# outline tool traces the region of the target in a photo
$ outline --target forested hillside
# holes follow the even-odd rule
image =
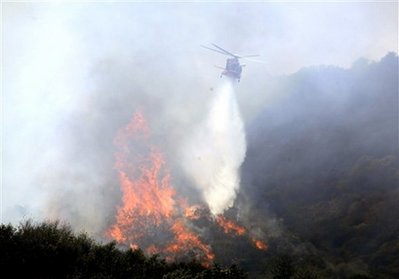
[[[248,128],[249,150],[242,170],[243,178],[241,200],[238,204],[251,204],[249,216],[260,223],[265,216],[271,216],[281,221],[284,233],[292,236],[308,248],[303,250],[292,242],[291,251],[302,255],[317,254],[325,263],[323,274],[329,278],[346,278],[354,273],[375,278],[399,278],[399,229],[398,106],[398,56],[390,52],[380,62],[370,62],[361,58],[349,69],[326,66],[305,69],[279,80],[276,94],[281,96],[279,100],[266,108]]]

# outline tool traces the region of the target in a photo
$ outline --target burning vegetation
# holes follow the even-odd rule
[[[122,195],[122,200],[115,217],[115,222],[106,232],[108,237],[134,250],[139,248],[149,255],[160,254],[169,261],[193,258],[208,267],[213,261],[215,257],[210,245],[205,243],[197,231],[194,221],[204,217],[216,223],[223,229],[224,233],[242,236],[248,233],[246,229],[221,215],[211,217],[210,212],[202,205],[190,205],[184,197],[179,196],[171,182],[171,176],[162,153],[158,148],[150,143],[150,129],[143,115],[137,112],[133,116],[132,120],[124,127],[119,130],[114,141],[117,148],[115,155],[115,168],[118,174]],[[252,238],[255,246],[261,250],[266,250],[267,246],[263,241]]]

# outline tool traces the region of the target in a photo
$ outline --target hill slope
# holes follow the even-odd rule
[[[266,108],[248,127],[248,140],[249,146],[246,160],[242,168],[243,175],[241,199],[238,203],[239,208],[251,203],[249,217],[261,223],[269,215],[282,219],[284,230],[317,250],[316,254],[326,256],[328,275],[344,278],[355,273],[368,275],[378,278],[399,278],[399,206],[398,179],[399,175],[398,160],[398,56],[389,52],[381,61],[373,63],[361,58],[349,69],[330,67],[309,68],[280,79],[275,94],[280,95],[280,99]]]

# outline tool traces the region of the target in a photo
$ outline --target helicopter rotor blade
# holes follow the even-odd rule
[[[202,47],[213,51],[221,54],[231,56],[235,58],[242,59],[246,59],[244,60],[260,63],[265,64],[266,62],[267,61],[263,61],[254,59],[247,59],[253,57],[257,57],[261,56],[257,54],[240,56],[229,52],[213,43],[212,44],[213,46],[217,48],[218,49],[213,49],[213,48],[202,45],[201,45]]]
[[[258,63],[265,64],[268,62],[260,60],[255,59],[243,58],[244,60]]]
[[[202,47],[208,49],[219,53],[225,55],[230,55],[228,54],[227,54],[219,50],[215,49],[202,45],[201,44]]]
[[[240,57],[236,55],[230,52],[229,52],[226,50],[220,47],[213,43],[212,44],[212,45],[222,51],[226,54],[232,56],[236,58],[238,58]]]
[[[245,58],[254,57],[258,57],[261,55],[255,54],[253,55],[248,55],[240,56],[240,58]]]

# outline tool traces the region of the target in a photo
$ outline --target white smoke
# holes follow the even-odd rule
[[[234,91],[233,81],[226,77],[218,89],[214,91],[214,96],[205,120],[192,132],[183,148],[183,167],[198,189],[199,189],[213,214],[219,214],[233,205],[240,182],[240,176],[239,169],[245,157],[246,149],[246,143],[244,125],[238,107]]]

